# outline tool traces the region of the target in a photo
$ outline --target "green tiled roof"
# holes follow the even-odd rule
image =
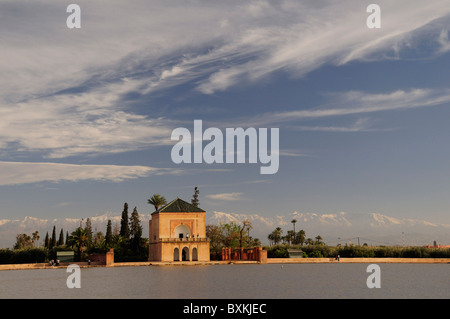
[[[189,203],[185,201],[178,198],[175,199],[166,205],[162,207],[157,211],[153,212],[155,213],[172,212],[181,212],[179,213],[186,212],[207,212],[198,207],[196,207]]]

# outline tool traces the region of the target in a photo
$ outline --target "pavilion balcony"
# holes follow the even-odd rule
[[[156,243],[161,242],[165,243],[184,242],[208,242],[211,240],[208,238],[202,237],[204,238],[198,237],[188,237],[186,238],[159,238],[151,242]]]

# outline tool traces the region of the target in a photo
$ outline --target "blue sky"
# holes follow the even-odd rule
[[[71,217],[76,218],[121,211],[124,201],[144,214],[152,211],[146,201],[153,193],[161,193],[169,200],[177,197],[190,200],[196,185],[200,190],[200,206],[205,210],[272,216],[295,211],[325,213],[379,213],[391,216],[416,218],[450,224],[448,185],[450,174],[449,120],[450,116],[450,50],[449,33],[450,9],[447,1],[377,1],[381,8],[381,29],[368,29],[366,8],[371,2],[357,1],[228,1],[224,3],[205,1],[130,1],[77,1],[81,8],[81,29],[67,29],[65,4],[39,0],[32,3],[24,1],[0,1],[0,219],[12,219],[30,216],[45,218]],[[171,159],[171,131],[178,127],[192,128],[194,119],[202,119],[204,127],[280,128],[280,167],[275,175],[260,175],[259,164],[174,164]]]

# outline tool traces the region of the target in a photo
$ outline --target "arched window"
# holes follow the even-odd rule
[[[190,237],[190,232],[191,234],[190,228],[186,225],[181,224],[175,228],[174,234],[174,238],[185,238]]]
[[[174,250],[173,260],[175,261],[179,261],[180,259],[179,247],[178,249],[177,246]]]
[[[197,249],[195,246],[192,250],[192,261],[198,261],[198,254]]]

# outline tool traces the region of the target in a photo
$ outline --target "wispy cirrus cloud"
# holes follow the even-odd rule
[[[217,172],[225,172],[230,170],[224,169],[202,169],[170,168],[166,168],[136,165],[115,165],[93,164],[75,164],[44,162],[12,162],[0,161],[0,186],[11,185],[16,185],[45,182],[57,183],[62,182],[94,181],[119,182],[146,177],[166,175],[169,176],[178,176],[194,174]]]
[[[164,173],[166,170],[151,167],[141,166],[100,165],[82,165],[55,163],[38,163],[16,162],[0,162],[0,186],[7,185],[16,185],[41,182],[51,182],[93,180],[117,182],[151,175],[158,175]]]
[[[121,106],[121,96],[136,87],[137,83],[125,79],[119,82],[112,83],[99,88],[95,88],[79,94],[60,94],[28,100],[10,106],[0,103],[0,147],[6,151],[12,148],[30,152],[43,152],[45,158],[61,158],[83,154],[99,154],[123,152],[145,148],[155,145],[170,144],[171,121],[163,118],[153,118],[123,110]]]
[[[364,19],[365,5],[347,1],[340,2],[322,1],[320,8],[312,4],[308,5],[292,1],[284,1],[280,6],[270,1],[262,1],[256,16],[262,20],[255,19],[250,15],[249,22],[241,31],[224,44],[190,60],[197,65],[202,63],[207,64],[212,60],[223,62],[220,67],[212,72],[207,79],[200,81],[197,89],[206,94],[222,91],[244,82],[254,82],[268,77],[275,72],[283,71],[296,77],[300,77],[324,65],[343,65],[355,60],[381,60],[394,57],[401,58],[402,52],[433,38],[436,45],[436,50],[428,53],[432,55],[445,53],[446,43],[444,31],[448,22],[450,11],[445,1],[432,1],[425,5],[421,2],[398,2],[380,1],[380,5],[386,13],[383,17],[383,27],[375,32],[366,28]],[[246,12],[252,9],[249,7],[241,11]],[[441,23],[432,23],[442,18]],[[403,9],[407,3],[408,10]],[[183,65],[190,63],[184,60]],[[241,26],[242,21],[236,23]]]
[[[240,192],[234,192],[230,193],[223,193],[206,195],[206,198],[213,199],[213,200],[232,201],[238,201],[243,199],[242,195],[244,195]]]
[[[430,39],[444,47],[450,10],[446,0],[420,1],[379,1],[383,11],[383,27],[379,30],[370,30],[365,25],[366,5],[347,1],[321,0],[320,4],[299,2],[294,0],[213,3],[176,1],[171,3],[156,0],[137,3],[132,6],[104,1],[91,2],[79,1],[83,11],[83,27],[75,32],[68,30],[58,17],[65,7],[48,0],[33,1],[32,9],[19,2],[2,3],[2,13],[15,12],[2,18],[1,32],[3,48],[0,68],[6,76],[1,81],[0,92],[11,98],[21,96],[34,96],[80,85],[94,79],[120,78],[125,75],[142,79],[142,92],[150,92],[182,83],[193,82],[202,93],[210,93],[249,81],[255,81],[269,76],[274,72],[282,70],[295,76],[301,76],[325,64],[341,65],[351,61],[376,58],[385,60],[387,51],[398,53],[413,46],[418,42]],[[38,20],[42,16],[48,17],[45,22]],[[416,32],[421,37],[411,39]],[[34,28],[38,21],[41,28]],[[426,26],[426,32],[419,32]]]
[[[130,111],[127,96],[131,94],[148,95],[188,82],[199,92],[209,95],[245,83],[252,83],[269,78],[273,73],[282,71],[295,77],[300,77],[324,65],[343,65],[352,61],[370,59],[384,59],[391,51],[398,58],[403,51],[426,39],[437,44],[432,54],[446,53],[448,44],[447,28],[450,10],[447,0],[419,1],[380,1],[383,12],[383,26],[379,31],[365,28],[365,6],[351,1],[323,1],[319,4],[287,0],[280,2],[273,1],[210,3],[181,1],[168,4],[164,1],[139,2],[132,6],[104,1],[78,3],[83,9],[83,27],[78,30],[68,30],[60,16],[65,14],[65,6],[48,0],[39,0],[32,3],[7,2],[1,3],[0,36],[2,43],[0,66],[0,147],[3,151],[42,152],[45,158],[62,158],[84,154],[116,153],[168,144],[171,130],[175,127],[170,120],[151,114],[159,106],[151,105],[146,109]],[[355,114],[440,104],[448,100],[448,92],[423,89],[377,94],[354,92],[334,95],[341,101],[329,108],[276,112],[252,118],[254,125],[276,122]],[[339,130],[336,126],[321,130]],[[343,103],[350,101],[352,108]]]
[[[361,132],[378,131],[381,129],[374,129],[370,127],[370,119],[366,118],[361,118],[351,125],[347,126],[308,126],[304,125],[294,126],[289,127],[295,130],[306,131],[334,132],[340,132],[344,133],[348,132],[352,133],[353,132]]]
[[[247,125],[256,126],[262,126],[272,123],[283,123],[304,120],[312,120],[326,118],[339,117],[353,115],[367,115],[372,113],[394,111],[437,106],[450,103],[450,89],[411,89],[409,90],[398,90],[387,93],[378,93],[378,94],[355,91],[340,93],[332,93],[328,94],[328,102],[326,106],[314,108],[288,111],[282,111],[267,113],[241,120]],[[295,129],[319,131],[343,131],[354,132],[358,131],[369,130],[369,119],[363,118],[356,121],[352,126],[346,127],[303,126],[291,127]]]

